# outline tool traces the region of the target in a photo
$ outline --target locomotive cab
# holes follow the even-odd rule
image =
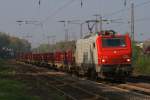
[[[111,33],[111,34],[106,33],[108,34],[100,34],[97,39],[96,42],[97,46],[98,60],[98,66],[96,66],[100,68],[96,68],[99,76],[102,77],[125,76],[127,76],[131,74],[132,70],[131,64],[132,62],[131,56],[132,56],[131,42],[130,38],[128,34],[124,35],[114,34]]]

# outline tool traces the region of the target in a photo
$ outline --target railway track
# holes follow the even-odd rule
[[[65,91],[65,92],[69,90],[69,94],[73,92],[74,93],[79,93],[79,96],[72,94],[71,95],[79,98],[76,98],[76,100],[121,100],[119,99],[125,100],[129,99],[130,100],[149,100],[150,98],[150,96],[145,94],[142,94],[136,91],[132,91],[128,89],[125,89],[121,87],[115,86],[111,86],[106,84],[94,82],[89,80],[82,80],[78,79],[74,80],[70,79],[70,77],[68,78],[61,79],[55,78],[58,79],[60,82],[60,80],[65,82],[66,85],[63,85],[63,90],[61,91]],[[83,92],[81,94],[81,90],[82,91],[87,92],[85,93],[89,95],[86,97]],[[86,99],[89,98],[91,99]],[[67,90],[66,88],[67,86]],[[79,89],[80,91],[78,91]],[[88,97],[89,96],[91,97]]]
[[[26,75],[41,76],[42,76],[41,80],[46,78],[47,82],[51,88],[54,88],[67,98],[67,100],[122,100],[150,100],[150,94],[147,93],[149,93],[149,89],[147,89],[129,84],[115,84],[100,82],[91,81],[84,78],[73,77],[68,74],[54,75],[56,74],[60,74],[59,72],[51,71],[49,70],[48,72],[40,73],[27,73]],[[32,67],[31,65],[30,67]],[[25,75],[24,73],[23,74]],[[144,91],[146,92],[143,92]]]
[[[135,93],[146,95],[150,96],[150,84],[148,83],[134,83],[130,82],[122,83],[113,83],[109,81],[110,82],[106,81],[95,81],[98,83],[106,84],[113,87],[120,89],[131,91]]]
[[[142,87],[144,86],[139,86],[136,84],[130,83],[126,83],[128,84],[121,84],[116,87],[119,87],[125,89],[127,89],[131,91],[143,94],[149,95],[150,97],[150,89],[148,88],[149,89]]]
[[[95,94],[80,87],[75,84],[77,84],[79,80],[77,82],[77,79],[70,79],[58,76],[56,76],[53,74],[49,73],[45,74],[47,73],[37,73],[39,74],[33,73],[26,73],[28,74],[22,73],[17,73],[17,75],[21,76],[21,75],[25,76],[29,76],[30,77],[34,76],[39,78],[39,80],[45,80],[47,81],[47,85],[52,88],[55,89],[60,92],[61,95],[65,96],[67,100],[110,100],[102,96]],[[50,76],[53,75],[54,75],[54,76]]]

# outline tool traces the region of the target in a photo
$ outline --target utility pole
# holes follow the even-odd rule
[[[95,32],[98,32],[98,16],[101,16],[97,14],[94,15],[96,18],[95,22],[96,20],[95,25]]]
[[[18,20],[15,22],[17,22],[19,26],[19,30],[18,34],[19,32],[18,37],[19,37],[23,38],[23,34],[22,36],[21,31],[22,26],[24,23],[24,21],[22,20]]]
[[[65,32],[65,41],[68,41],[69,39],[68,33],[68,29],[66,27]]]
[[[134,17],[134,3],[131,3],[131,37],[133,42],[134,40],[134,26],[135,22]]]
[[[69,21],[61,20],[63,21],[58,21],[64,23],[64,27],[65,35],[65,41],[68,41],[69,36],[68,35],[68,27],[65,26],[67,26],[66,23],[68,24]]]
[[[50,36],[47,36],[48,44],[48,48],[50,51]]]
[[[80,38],[84,37],[83,36],[83,24],[85,23],[80,23]]]
[[[101,14],[100,17],[100,33],[102,30],[103,20]]]
[[[48,42],[48,47],[50,51],[50,38],[51,40],[52,38],[52,43],[51,44],[55,44],[55,37],[57,36],[54,35],[52,36],[47,36]]]

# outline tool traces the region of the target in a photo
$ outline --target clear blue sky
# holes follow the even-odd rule
[[[20,37],[26,37],[28,35],[33,37],[27,38],[32,42],[33,46],[34,46],[44,42],[48,42],[46,36],[49,36],[56,35],[56,39],[57,41],[64,40],[64,29],[63,24],[58,22],[58,21],[63,20],[80,20],[84,21],[90,19],[95,19],[94,14],[100,14],[106,19],[122,19],[117,21],[122,22],[124,23],[112,23],[110,24],[104,23],[104,29],[113,29],[121,33],[130,32],[130,25],[126,23],[130,20],[130,10],[131,2],[134,2],[135,5],[140,5],[135,7],[135,20],[137,20],[135,23],[135,39],[138,40],[142,40],[149,39],[150,37],[150,32],[149,28],[150,24],[150,12],[149,14],[150,6],[150,0],[127,0],[127,4],[128,5],[124,6],[124,0],[82,0],[83,1],[83,5],[81,8],[81,0],[45,0],[41,0],[41,3],[40,8],[38,4],[39,0],[0,0],[0,31],[6,32],[10,34],[10,35],[14,35]],[[80,29],[79,25],[75,25],[69,24],[68,26],[70,38],[79,38]],[[31,20],[42,21],[43,25],[43,28],[39,25],[27,24],[22,23],[20,27],[17,22],[17,20]],[[88,32],[88,31],[85,25],[83,31],[84,33]],[[113,16],[113,12],[117,12]],[[116,11],[122,10],[121,11],[120,13]],[[143,3],[146,2],[148,3]]]

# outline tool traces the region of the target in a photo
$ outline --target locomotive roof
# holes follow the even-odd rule
[[[122,37],[128,35],[126,34],[116,34],[114,35],[100,35],[98,36],[105,37]]]
[[[106,35],[102,34],[104,35],[97,33],[99,34],[96,34],[92,33],[87,35],[82,39],[87,39],[94,36],[107,37],[105,38],[116,37],[122,37],[127,35],[129,34],[116,34],[110,35]]]

